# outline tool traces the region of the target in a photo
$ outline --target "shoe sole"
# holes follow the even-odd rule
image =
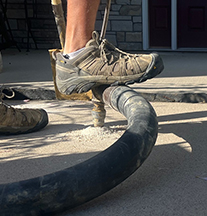
[[[74,75],[69,78],[64,80],[59,80],[57,76],[56,79],[56,83],[59,91],[64,94],[69,95],[73,93],[81,93],[89,91],[91,88],[96,87],[102,85],[107,85],[111,86],[120,85],[128,85],[136,83],[140,83],[152,78],[156,76],[161,73],[164,68],[163,62],[161,58],[157,53],[153,53],[152,56],[153,59],[151,63],[145,73],[123,76],[95,76],[89,75],[85,72],[81,70],[80,73],[86,75],[77,75],[77,72],[76,72],[72,74]],[[56,69],[62,71],[66,71],[67,69],[58,65],[56,65]]]

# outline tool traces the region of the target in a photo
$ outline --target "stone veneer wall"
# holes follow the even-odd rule
[[[142,50],[142,28],[141,5],[141,0],[112,0],[111,10],[108,24],[106,38],[111,42],[118,47],[123,50],[129,51],[138,50]],[[35,17],[34,12],[35,8],[32,5],[32,0],[27,0],[28,4],[28,14],[30,18],[31,24],[31,29],[37,43],[38,48],[43,49],[60,48],[60,46],[56,26],[54,20],[54,18],[49,0],[36,0],[37,4],[37,12]],[[7,14],[14,38],[20,48],[27,48],[27,26],[25,18],[24,3],[23,5],[24,0],[8,0],[8,5]],[[98,11],[96,25],[95,29],[100,32],[104,13],[105,4],[106,0],[102,0]],[[30,36],[30,49],[35,49],[34,42]],[[64,10],[66,13],[66,0],[62,0]]]
[[[142,50],[142,29],[141,4],[141,0],[112,0],[111,10],[110,13],[107,31],[106,38],[116,46],[121,49],[124,50],[131,50],[129,51],[138,50]],[[102,29],[101,28],[105,5],[103,0],[100,6],[100,10],[98,12],[96,25],[96,29],[98,30]]]

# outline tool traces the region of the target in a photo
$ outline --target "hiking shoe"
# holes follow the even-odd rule
[[[56,81],[57,87],[60,92],[64,94],[79,93],[85,92],[89,90],[93,87],[96,87],[100,85],[125,85],[132,84],[135,82],[142,82],[152,78],[159,74],[164,69],[163,63],[161,57],[156,53],[148,54],[132,54],[124,52],[120,50],[106,40],[99,41],[99,36],[97,32],[92,32],[92,38],[86,45],[85,49],[74,58],[70,59],[65,58],[62,53],[57,51],[53,52],[53,57],[56,61]]]
[[[45,110],[41,109],[31,109],[25,108],[23,109],[15,108],[11,106],[4,103],[2,99],[4,94],[1,91],[0,94],[0,135],[12,135],[28,133],[37,131],[45,127],[48,123],[48,116]]]

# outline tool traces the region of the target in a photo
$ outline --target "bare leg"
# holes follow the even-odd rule
[[[92,33],[94,29],[96,18],[97,13],[100,2],[100,0],[67,0],[67,19],[66,34],[66,38],[64,50],[64,53],[70,53],[78,50],[79,49],[83,48],[86,44],[91,38]]]
[[[164,68],[161,57],[157,53],[137,55],[126,53],[118,49],[117,49],[106,40],[100,41],[99,36],[97,32],[92,33],[94,30],[97,12],[101,0],[68,0],[66,36],[66,41],[64,49],[64,53],[55,51],[53,55],[56,62],[56,82],[58,90],[63,94],[81,93],[102,85],[117,85],[115,84],[126,85],[132,84],[135,82],[139,83],[152,78],[159,74]],[[68,56],[63,55],[68,53]]]

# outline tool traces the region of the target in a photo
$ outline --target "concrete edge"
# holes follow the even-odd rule
[[[151,102],[175,102],[194,103],[206,103],[207,101],[207,94],[205,93],[155,93],[150,93],[138,92],[139,94],[147,100]],[[16,95],[12,98],[15,100],[23,100],[27,99],[34,100],[54,100],[56,99],[55,92],[56,91],[42,88],[23,88],[19,87],[17,88],[11,88],[14,90],[15,94]]]

